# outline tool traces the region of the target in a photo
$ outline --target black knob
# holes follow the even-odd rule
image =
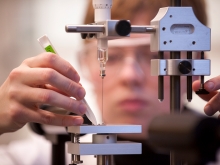
[[[195,93],[199,95],[204,94],[202,95],[206,94],[209,94],[209,92],[204,89],[200,88],[199,90],[195,92]]]
[[[121,20],[117,22],[115,29],[118,35],[123,36],[128,36],[126,35],[130,34],[131,30],[131,26],[130,22],[129,22],[126,20]]]
[[[81,37],[82,39],[86,39],[88,34],[86,33],[81,33]]]
[[[187,74],[191,72],[192,68],[192,66],[190,62],[188,61],[181,61],[178,66],[179,71],[183,74]]]

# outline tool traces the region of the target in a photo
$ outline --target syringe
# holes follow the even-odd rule
[[[112,0],[93,0],[93,6],[95,13],[94,19],[95,23],[102,22],[102,21],[111,20],[111,14]],[[106,61],[107,63],[108,57],[108,39],[106,38],[101,38],[97,37],[97,56],[98,60],[100,63],[100,75],[102,78],[102,79],[106,76],[105,71]]]
[[[38,39],[39,43],[43,49],[47,52],[49,52],[56,53],[58,55],[56,52],[55,49],[47,36],[48,35],[45,35],[39,38]],[[95,125],[97,125],[97,122],[94,114],[88,104],[85,99],[81,100],[81,102],[82,102],[87,106],[87,110],[85,114],[91,122]]]
[[[105,69],[106,63],[108,59],[108,40],[106,39],[98,39],[97,42],[98,42],[97,49],[97,56],[98,60],[100,63],[100,75],[102,79],[102,111],[101,109],[102,113],[102,123],[104,126],[105,122],[104,124],[103,112],[104,114],[103,109],[103,80],[106,75],[105,73]]]
[[[108,57],[108,40],[106,39],[98,39],[97,54],[98,61],[100,62],[100,75],[102,78],[102,79],[106,76],[105,71],[106,61],[107,63]]]
[[[106,75],[105,71],[106,63],[108,59],[108,39],[106,38],[101,38],[97,37],[97,56],[98,60],[100,63],[100,75],[102,79],[102,123],[104,126],[103,109],[103,80]],[[102,22],[102,21],[111,20],[111,14],[112,0],[93,0],[93,7],[95,11],[95,15],[94,18],[95,23]]]

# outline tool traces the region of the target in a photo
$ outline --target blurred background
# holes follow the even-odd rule
[[[67,0],[63,1],[57,0],[46,0],[42,1],[36,0],[1,0],[0,3],[0,84],[2,84],[12,69],[20,65],[23,60],[29,57],[35,56],[39,54],[43,51],[36,39],[46,34],[47,34],[58,53],[61,56],[68,61],[79,71],[79,68],[76,57],[76,53],[81,45],[82,41],[79,34],[67,33],[65,31],[65,24],[82,24],[84,16],[84,11],[87,6],[87,0]],[[220,29],[219,31],[220,23],[218,16],[220,5],[220,0],[206,0],[207,5],[208,21],[209,19],[208,25],[212,30],[212,47],[210,52],[208,52],[208,56],[212,61],[212,73],[211,77],[218,75],[220,72],[218,67],[220,59],[218,55],[220,51]],[[12,134],[11,133],[5,134],[0,136],[0,144],[7,144],[12,140],[17,140],[27,138],[32,135],[26,125],[24,128]],[[95,97],[91,92],[89,83],[82,79],[81,82],[87,91],[86,99],[98,117],[96,104],[94,103]],[[205,103],[195,96],[192,102],[188,106],[195,106],[202,111]]]

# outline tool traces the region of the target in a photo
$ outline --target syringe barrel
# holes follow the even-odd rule
[[[107,20],[111,20],[111,14],[112,0],[93,0],[93,5],[95,12],[95,18],[94,16],[95,20],[93,21],[98,22],[99,22]]]
[[[100,62],[105,64],[107,62],[108,58],[108,40],[106,39],[98,39],[97,42],[98,42],[97,51],[97,56],[99,57],[97,57]]]
[[[100,64],[100,75],[102,78],[106,76],[105,71],[106,61],[107,63],[108,57],[108,40],[106,39],[98,39],[97,53],[97,57]]]

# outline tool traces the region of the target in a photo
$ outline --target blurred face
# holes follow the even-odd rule
[[[129,38],[116,40],[109,42],[108,59],[106,66],[106,76],[103,81],[103,91],[104,95],[103,99],[103,116],[105,124],[137,124],[142,125],[142,134],[125,135],[133,138],[143,139],[147,137],[147,128],[150,121],[156,114],[169,113],[169,82],[167,81],[170,77],[164,77],[164,100],[161,104],[158,100],[158,76],[151,76],[150,65],[150,59],[158,58],[156,53],[152,53],[149,46],[150,40],[150,36],[146,34],[134,35]],[[97,96],[97,102],[101,111],[102,111],[102,80],[99,74],[99,63],[97,60],[96,42],[89,44],[86,57],[83,62],[83,67],[87,68],[89,80],[94,84],[94,89]],[[149,20],[146,15],[140,15],[130,23],[135,24],[149,25],[149,22],[142,22],[142,20]]]

